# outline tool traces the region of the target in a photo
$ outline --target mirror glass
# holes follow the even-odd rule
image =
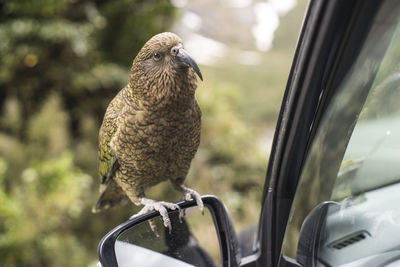
[[[172,225],[171,233],[163,224],[162,218],[158,216],[152,219],[133,226],[120,234],[117,239],[115,245],[115,250],[117,262],[119,267],[134,266],[148,267],[153,266],[168,266],[181,267],[196,266],[205,267],[222,266],[222,262],[219,242],[212,216],[206,205],[203,216],[198,207],[196,206],[184,210],[185,216],[181,221],[179,218],[179,211],[171,211],[169,215]]]

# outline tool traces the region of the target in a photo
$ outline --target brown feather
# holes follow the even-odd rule
[[[138,204],[147,188],[169,179],[176,185],[184,182],[192,160],[200,143],[201,111],[195,98],[195,91],[198,84],[193,69],[177,67],[176,63],[170,53],[172,47],[182,44],[182,40],[176,35],[172,33],[161,33],[150,39],[143,47],[134,60],[131,70],[129,83],[112,101],[106,112],[99,136],[99,161],[100,177],[111,173],[111,162],[114,157],[119,166],[110,177],[112,181],[105,191],[100,193],[99,202],[94,206],[95,211],[122,202],[126,194],[133,203]],[[153,56],[155,52],[162,54],[162,59],[158,61],[154,60]]]

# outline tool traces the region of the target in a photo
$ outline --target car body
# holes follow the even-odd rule
[[[259,223],[253,230],[240,234],[238,240],[232,223],[224,206],[217,198],[210,196],[202,197],[213,218],[220,246],[222,266],[393,266],[399,263],[400,255],[400,210],[398,206],[400,173],[400,69],[397,63],[400,58],[399,43],[399,32],[400,2],[393,0],[380,1],[346,0],[312,0],[309,5],[301,32],[278,119],[266,177]],[[115,255],[119,236],[126,231],[132,231],[132,236],[141,232],[134,227],[157,217],[157,213],[153,212],[121,224],[104,237],[99,245],[99,258],[102,266],[122,266]],[[187,240],[191,240],[192,250],[198,255],[205,255],[203,251],[187,232]],[[207,266],[207,255],[202,259],[188,266]],[[194,201],[178,203],[183,208],[189,208],[195,205]],[[165,233],[166,239],[177,237],[178,233]],[[185,261],[185,252],[175,258]],[[128,238],[124,242],[136,243]]]

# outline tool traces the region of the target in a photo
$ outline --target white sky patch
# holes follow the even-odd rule
[[[199,64],[208,65],[212,65],[218,63],[224,56],[228,56],[229,44],[229,38],[226,40],[218,37],[218,31],[224,31],[226,27],[227,36],[231,35],[240,34],[240,30],[235,32],[235,23],[240,23],[241,28],[252,33],[245,38],[252,38],[243,42],[249,49],[248,44],[254,43],[255,51],[235,49],[234,61],[244,65],[256,65],[261,63],[261,57],[257,51],[266,52],[272,49],[275,32],[278,28],[280,24],[280,18],[285,15],[296,6],[298,0],[222,0],[206,1],[208,5],[195,5],[201,1],[178,0],[170,0],[175,7],[182,9],[182,18],[177,25],[177,31],[185,41],[185,46]],[[233,20],[231,24],[222,23],[222,25],[215,23],[209,23],[215,20],[215,12],[209,12],[209,8],[214,8],[214,4],[218,7],[220,12],[227,12],[226,19]],[[207,38],[208,32],[217,39]],[[190,11],[194,9],[196,12]]]
[[[171,0],[171,4],[177,8],[182,8],[186,6],[188,2],[188,0]]]
[[[182,18],[182,23],[189,29],[193,31],[197,31],[201,29],[202,25],[202,20],[200,16],[192,12],[185,12]]]
[[[250,6],[252,4],[252,0],[224,0],[225,3],[232,7],[237,8],[244,8]]]
[[[218,60],[226,55],[227,51],[227,46],[224,44],[215,40],[208,38],[198,34],[193,33],[186,37],[185,38],[185,49],[188,51],[198,64],[207,65],[212,65]]]
[[[274,8],[270,3],[266,2],[260,3],[254,5],[253,9],[255,14],[257,23],[252,27],[252,33],[255,39],[255,43],[258,50],[263,51],[268,51],[272,46],[272,42],[274,38],[274,33],[279,25],[279,18],[278,14]]]
[[[286,15],[289,11],[295,7],[297,0],[269,0],[266,2],[261,2],[254,4],[253,8],[257,22],[253,25],[252,30],[253,37],[255,38],[255,44],[258,50],[262,51],[266,51],[271,50],[275,32],[279,26],[280,16]]]

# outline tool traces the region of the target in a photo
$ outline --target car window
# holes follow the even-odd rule
[[[322,119],[304,166],[292,208],[282,247],[282,256],[294,259],[303,266],[380,266],[399,263],[400,251],[400,208],[398,204],[400,187],[400,27],[398,23],[399,9],[393,1],[386,1],[374,20],[369,33],[352,67],[340,84]]]

